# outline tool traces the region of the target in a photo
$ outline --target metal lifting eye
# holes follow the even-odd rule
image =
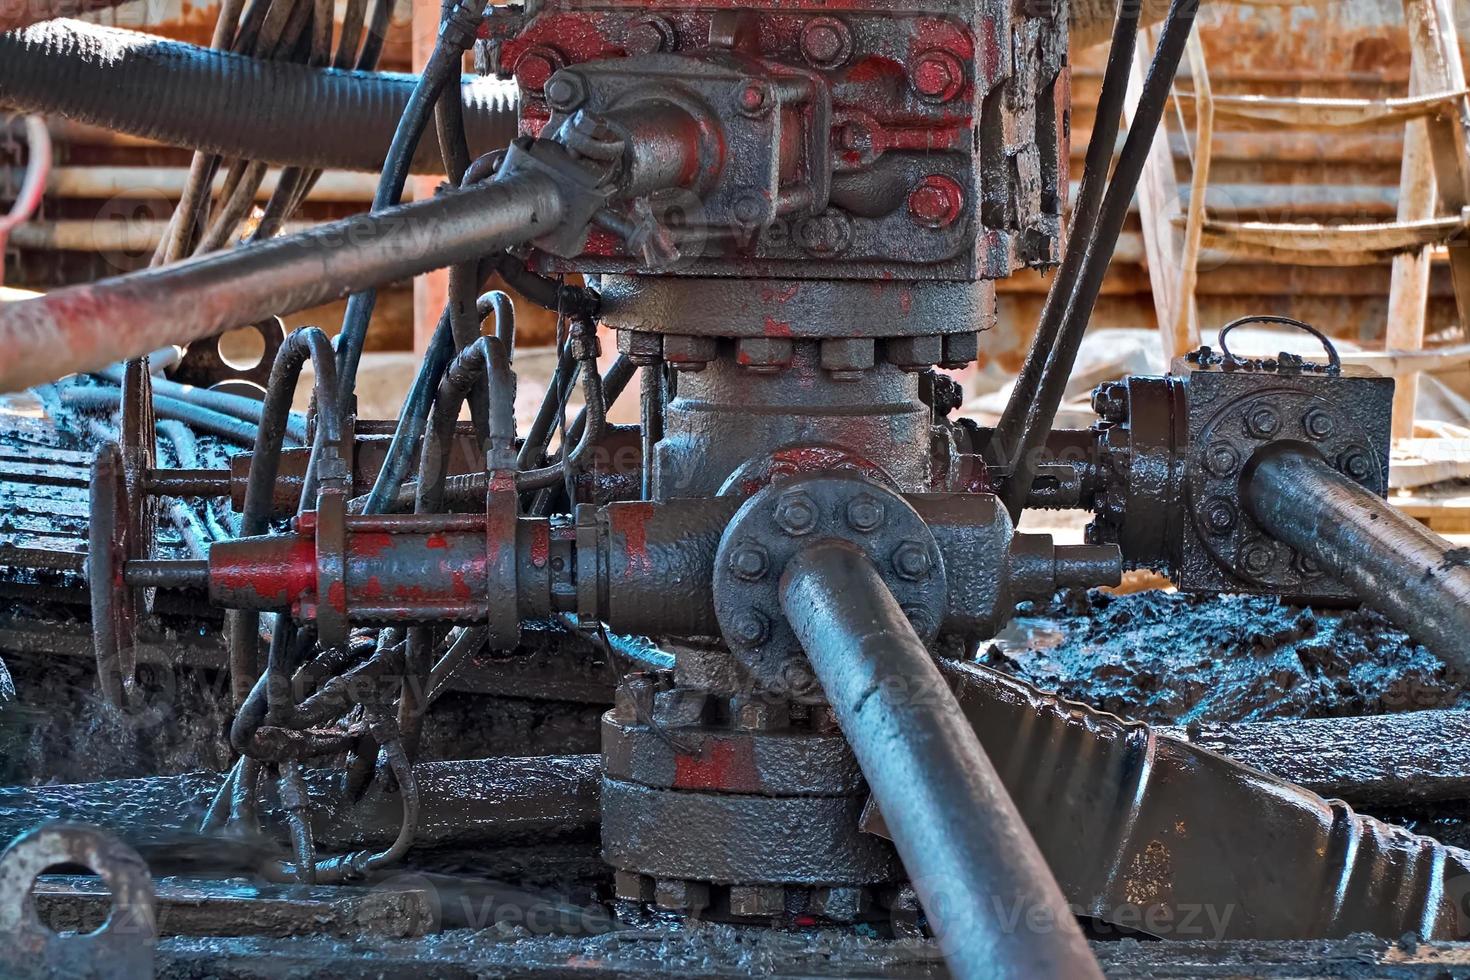
[[[1226,338],[1229,333],[1240,326],[1253,323],[1270,323],[1291,326],[1307,333],[1316,338],[1322,345],[1328,357],[1327,373],[1334,375],[1341,374],[1341,361],[1339,353],[1329,338],[1316,328],[1302,321],[1289,317],[1274,315],[1255,315],[1237,319],[1221,329],[1218,338],[1222,356],[1227,364],[1239,364],[1245,361],[1231,353],[1227,345]]]

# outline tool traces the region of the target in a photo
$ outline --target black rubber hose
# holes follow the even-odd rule
[[[1038,451],[1044,445],[1065,392],[1083,338],[1159,126],[1197,14],[1199,0],[1173,0],[1121,154],[1086,249],[1074,289],[1068,295],[1054,346],[1050,349],[1039,381],[1029,398],[1019,440],[1013,449],[1014,470],[1001,496],[1013,519],[1018,518],[1034,484]]]
[[[260,59],[71,20],[57,20],[0,36],[0,105],[25,112],[57,115],[135,136],[230,157],[312,169],[381,171],[399,120],[419,79],[411,74],[351,71]],[[463,122],[472,153],[481,154],[505,147],[517,133],[517,89],[513,81],[465,76],[462,81]],[[436,140],[425,140],[412,160],[414,173],[445,173]],[[282,121],[309,120],[309,125],[282,125]]]
[[[1119,3],[1110,51],[1099,98],[1094,131],[1088,147],[1080,189],[1073,212],[1064,257],[1050,289],[1028,355],[1014,383],[1009,400],[985,451],[989,463],[1009,469],[1015,464],[1014,454],[1022,435],[1027,406],[1039,383],[1048,357],[1055,346],[1068,299],[1074,291],[1105,194],[1132,67],[1138,34],[1139,6],[1126,0]]]
[[[473,43],[477,9],[468,3],[457,2],[445,9],[438,39],[398,121],[379,179],[371,210],[377,214],[399,204],[410,172],[412,162],[442,92],[459,75],[464,53]],[[349,295],[338,343],[338,372],[344,404],[351,404],[355,390],[358,367],[377,299],[377,290],[373,287]]]

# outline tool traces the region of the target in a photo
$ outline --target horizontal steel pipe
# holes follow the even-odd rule
[[[1457,669],[1470,672],[1470,550],[1459,548],[1393,508],[1387,502],[1337,472],[1313,450],[1304,446],[1282,444],[1264,449],[1242,476],[1242,494],[1249,513],[1268,533],[1301,552],[1352,589],[1363,600]]]
[[[781,603],[824,688],[861,767],[955,977],[1102,977],[1085,939],[1037,845],[932,658],[872,563],[849,543],[828,540],[806,548],[788,563],[781,585]]]
[[[561,221],[564,200],[548,178],[528,174],[463,190],[449,191],[429,200],[335,222],[298,234],[0,306],[0,392],[13,392],[76,372],[97,370],[116,361],[141,356],[168,344],[183,344],[275,316],[300,311],[361,290],[495,252],[541,235]]]
[[[59,19],[0,36],[0,105],[28,112],[55,115],[178,146],[278,165],[314,169],[381,170],[396,126],[417,80],[412,75],[319,68],[207,49],[146,34]],[[466,133],[472,152],[483,153],[505,147],[516,134],[518,91],[514,82],[466,76],[462,88]],[[414,162],[416,171],[445,173],[435,140],[425,140]],[[310,120],[307,125],[283,125],[282,120]]]

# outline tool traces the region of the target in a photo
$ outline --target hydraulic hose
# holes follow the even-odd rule
[[[828,539],[806,547],[787,564],[780,583],[780,602],[818,677],[857,758],[954,978],[1102,978],[1099,968],[1041,852],[945,679],[872,562],[851,543]]]
[[[1090,235],[1086,239],[1085,250],[1073,288],[1066,293],[1056,334],[1035,389],[1022,393],[1026,400],[1019,438],[1011,452],[1014,468],[1001,496],[1012,518],[1017,519],[1029,496],[1035,478],[1038,452],[1044,445],[1065,392],[1082,341],[1165,110],[1177,71],[1193,28],[1199,0],[1173,0],[1130,127],[1126,141]]]
[[[431,199],[316,227],[298,234],[95,283],[62,289],[34,299],[0,305],[0,393],[17,391],[76,372],[97,370],[116,361],[138,357],[170,344],[186,343],[265,319],[309,308],[382,283],[402,279],[532,240],[557,224],[564,214],[562,193],[549,178],[527,173],[464,190],[448,191]]]
[[[1088,146],[1080,188],[1069,227],[1065,253],[1047,296],[1032,344],[986,450],[988,461],[1005,468],[1015,465],[1015,450],[1022,436],[1027,407],[1043,375],[1048,356],[1055,347],[1067,301],[1075,289],[1105,195],[1131,71],[1138,32],[1139,5],[1123,0],[1118,7],[1111,46],[1098,103],[1094,132]]]
[[[439,36],[398,122],[381,172],[372,205],[372,213],[383,212],[400,204],[414,155],[433,116],[434,108],[446,86],[458,76],[464,53],[473,43],[480,8],[468,0],[456,0],[445,6]],[[348,299],[338,343],[338,373],[344,401],[350,405],[355,389],[358,367],[377,298],[375,285],[365,290],[354,291]]]
[[[1338,472],[1313,449],[1303,444],[1281,443],[1262,450],[1242,475],[1242,496],[1248,512],[1271,535],[1297,549],[1453,667],[1470,674],[1470,550],[1458,548]]]
[[[70,20],[57,20],[0,36],[0,104],[21,111],[54,115],[144,138],[227,157],[302,168],[381,171],[399,121],[419,80],[414,74],[352,71],[261,59]],[[481,154],[505,147],[516,134],[518,91],[514,82],[465,75],[461,84],[464,126],[471,152]],[[436,140],[424,140],[412,160],[414,173],[445,173]],[[308,125],[282,125],[283,120],[310,120]]]

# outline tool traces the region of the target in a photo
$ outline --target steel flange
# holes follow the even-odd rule
[[[802,547],[821,539],[837,538],[852,542],[873,561],[921,638],[934,641],[944,615],[948,584],[942,554],[926,522],[902,496],[870,481],[846,475],[823,475],[795,480],[779,480],[749,498],[732,519],[720,541],[713,579],[715,612],[725,641],[761,687],[800,699],[820,693],[794,633],[786,623],[779,601],[779,580],[786,564]]]

